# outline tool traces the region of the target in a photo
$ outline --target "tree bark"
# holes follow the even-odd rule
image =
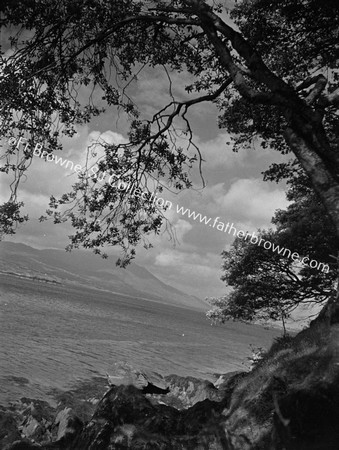
[[[311,180],[312,184],[325,206],[329,215],[331,218],[336,230],[337,239],[336,252],[338,255],[337,261],[338,265],[337,270],[338,278],[339,276],[339,181],[332,175],[333,171],[329,172],[324,162],[305,139],[289,126],[285,132],[285,137],[286,141],[298,159],[301,165]],[[338,282],[336,295],[330,299],[323,317],[328,320],[330,324],[339,323],[339,284]]]

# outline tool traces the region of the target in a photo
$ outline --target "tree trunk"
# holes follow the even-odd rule
[[[306,173],[310,178],[313,186],[324,204],[329,215],[336,229],[337,243],[335,253],[338,254],[337,263],[337,273],[339,277],[339,180],[333,176],[333,166],[331,172],[327,167],[325,163],[306,140],[306,139],[290,127],[285,130],[285,137],[286,141],[296,156]],[[328,302],[324,316],[327,318],[330,324],[339,323],[339,284],[338,282],[336,295],[331,298]],[[336,174],[339,178],[339,167]]]

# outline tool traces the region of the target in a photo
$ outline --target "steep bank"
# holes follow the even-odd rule
[[[224,410],[225,430],[234,449],[249,450],[333,450],[338,449],[339,431],[339,324],[331,327],[323,323],[316,323],[293,338],[276,342],[253,371],[246,376],[236,387],[232,394],[228,408]]]
[[[291,339],[279,339],[251,372],[227,375],[221,378],[216,385],[191,378],[167,377],[161,381],[167,386],[167,393],[146,393],[142,386],[113,386],[93,408],[93,413],[88,409],[87,414],[81,414],[86,408],[65,409],[67,403],[62,403],[54,414],[59,414],[58,422],[54,415],[49,442],[42,442],[44,437],[34,439],[41,444],[17,442],[13,443],[19,432],[8,411],[2,413],[2,422],[6,420],[11,433],[12,444],[3,447],[10,450],[29,449],[97,450],[116,449],[165,449],[288,450],[338,450],[339,437],[339,325],[329,327],[319,322]],[[31,420],[32,412],[25,416],[26,424]]]

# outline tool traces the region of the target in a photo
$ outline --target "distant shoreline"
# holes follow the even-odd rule
[[[40,277],[38,276],[32,276],[18,273],[9,271],[6,271],[0,270],[0,275],[10,275],[14,276],[18,278],[30,280],[35,281],[43,282],[47,283],[56,284],[62,285],[62,283],[58,281]]]

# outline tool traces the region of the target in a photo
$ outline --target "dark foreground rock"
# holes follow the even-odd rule
[[[120,448],[124,449],[133,448],[142,450],[151,449],[228,449],[221,420],[222,404],[208,400],[198,403],[187,410],[180,411],[167,405],[153,405],[139,390],[132,386],[120,386],[109,391],[99,405],[92,419],[75,439],[70,448],[79,449],[95,448],[99,450]]]
[[[4,447],[8,444],[17,440],[21,438],[21,435],[19,431],[17,423],[14,417],[8,412],[4,410],[0,410],[0,448]]]
[[[142,391],[133,386],[124,386],[112,387],[99,403],[91,420],[85,425],[66,410],[58,414],[55,422],[59,423],[59,427],[56,441],[37,444],[26,441],[15,442],[4,448],[8,450],[31,449],[96,450],[131,449],[149,450],[192,449],[209,449],[217,450],[228,449],[222,419],[223,402],[203,401],[186,410],[181,410],[162,404],[152,404],[145,396]]]
[[[102,398],[102,381],[97,378],[91,382],[84,382],[71,391],[55,394],[59,406],[53,410],[46,402],[24,398],[17,402],[13,402],[8,411],[4,411],[4,439],[0,439],[0,450],[37,449],[77,449],[81,450],[138,448],[143,449],[153,448],[170,449],[178,448],[185,449],[225,449],[225,434],[223,430],[221,413],[225,405],[224,390],[216,388],[210,381],[172,375],[165,377],[154,373],[136,370],[125,364],[112,369],[113,374],[107,377],[108,384],[121,383],[121,386],[112,386]]]

